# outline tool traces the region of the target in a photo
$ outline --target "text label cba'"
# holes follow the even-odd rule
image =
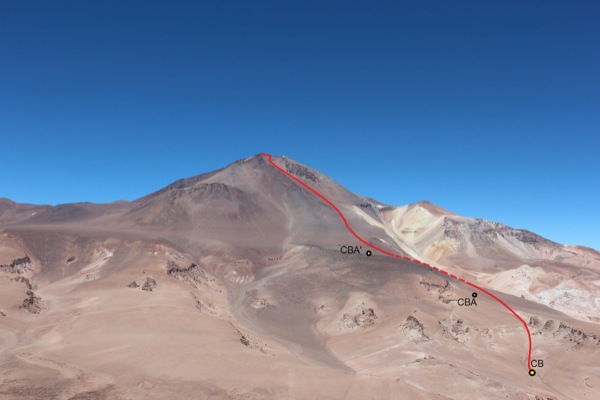
[[[461,306],[477,306],[477,304],[476,300],[477,299],[465,297],[467,298],[459,298],[457,301],[458,305]]]
[[[363,246],[356,246],[346,245],[342,245],[340,249],[341,253],[346,254],[361,254],[360,249]]]

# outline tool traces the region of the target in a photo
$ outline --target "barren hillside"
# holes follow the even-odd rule
[[[321,173],[285,157],[273,157],[274,163],[336,204],[356,234],[375,247],[442,268],[479,285],[508,304],[527,324],[532,336],[532,358],[545,364],[529,377],[527,364],[528,336],[522,324],[496,300],[458,280],[403,258],[389,257],[375,250],[367,257],[368,246],[350,233],[337,212],[319,197],[272,166],[262,154],[236,162],[220,170],[179,181],[133,202],[47,206],[20,205],[4,199],[0,203],[0,399],[154,399],[177,398],[222,399],[404,399],[578,399],[599,397],[600,381],[596,360],[600,346],[600,255],[595,250],[558,244],[527,231],[514,229],[498,223],[461,217],[430,203],[393,207],[354,194]],[[465,299],[476,299],[477,305],[461,306]]]

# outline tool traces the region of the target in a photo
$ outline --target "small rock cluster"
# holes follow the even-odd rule
[[[167,265],[167,274],[175,278],[183,281],[196,288],[203,283],[210,281],[210,280],[206,274],[198,265],[194,263],[190,264],[187,268],[183,268],[170,260]]]
[[[28,290],[27,293],[28,298],[24,299],[20,307],[21,308],[25,309],[31,313],[35,314],[39,314],[45,307],[41,297],[35,295],[34,291]]]
[[[268,354],[266,349],[267,345],[263,342],[247,334],[242,333],[236,326],[230,323],[235,330],[237,331],[240,336],[240,343],[249,348],[258,350],[265,354]]]
[[[452,314],[450,322],[445,319],[438,321],[440,325],[445,336],[456,341],[460,343],[464,343],[471,339],[472,332],[470,328],[464,323],[463,319],[456,317]]]
[[[157,287],[157,283],[156,280],[151,277],[147,277],[145,282],[142,286],[142,290],[147,291],[152,291]]]
[[[430,282],[426,281],[422,279],[419,283],[426,289],[429,295],[433,295],[438,294],[438,300],[442,303],[447,304],[451,301],[446,297],[452,295],[452,288],[449,281],[445,279],[443,285]]]
[[[531,317],[528,324],[530,327],[533,335],[541,335],[547,337],[555,338],[563,342],[571,344],[574,348],[579,349],[585,345],[600,346],[600,336],[592,333],[585,332],[579,329],[574,328],[567,324],[561,321],[555,321],[551,319],[547,320],[543,323],[538,317]]]
[[[26,272],[32,271],[32,263],[30,258],[27,254],[24,257],[13,259],[10,264],[0,264],[0,272],[4,272],[22,274]]]
[[[250,305],[255,309],[262,309],[270,305],[267,300],[268,299],[257,299]]]
[[[410,315],[409,315],[401,326],[401,329],[405,334],[408,338],[410,342],[416,343],[420,343],[425,342],[430,340],[430,338],[424,334],[424,325],[416,318]]]
[[[141,290],[146,291],[152,291],[156,289],[157,287],[157,281],[153,278],[151,276],[147,276],[144,283],[142,284],[141,289]],[[127,285],[127,287],[136,289],[140,287],[140,286],[134,279],[134,281]]]
[[[196,308],[202,312],[214,315],[217,314],[217,309],[214,304],[214,303],[210,302],[208,303],[204,302],[204,303],[197,297],[195,297],[196,301]]]
[[[319,182],[317,176],[308,169],[308,168],[298,164],[292,163],[286,161],[286,165],[285,165],[287,172],[315,183]]]
[[[33,271],[31,258],[26,254],[24,257],[16,258],[12,260],[10,264],[0,264],[0,272],[12,274],[16,274],[17,276],[11,279],[24,285],[27,289],[27,297],[22,302],[19,308],[24,309],[33,314],[39,314],[42,310],[46,308],[42,298],[36,295],[33,290],[33,286],[30,280],[23,275]],[[0,312],[0,316],[6,316],[5,312]]]
[[[349,329],[362,328],[370,328],[374,326],[376,321],[378,317],[374,309],[366,307],[364,302],[362,302],[357,308],[356,314],[344,313],[341,319],[342,327]]]

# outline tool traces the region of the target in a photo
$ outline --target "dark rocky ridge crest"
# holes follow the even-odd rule
[[[559,245],[559,244],[534,233],[523,229],[515,229],[501,223],[480,219],[475,219],[468,221],[457,220],[450,218],[444,218],[444,233],[447,237],[456,238],[461,238],[468,235],[485,236],[496,239],[499,236],[508,237],[512,237],[524,243],[537,244],[551,246]]]
[[[317,183],[318,179],[316,175],[306,167],[299,164],[290,162],[291,161],[285,160],[285,166],[287,171],[294,175],[312,182]]]

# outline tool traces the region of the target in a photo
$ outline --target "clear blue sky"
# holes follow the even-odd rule
[[[596,1],[392,1],[304,1],[208,1],[204,2],[150,1],[4,1],[0,3],[0,113],[0,196],[23,202],[52,204],[81,201],[104,202],[138,198],[177,179],[203,173],[262,151],[288,156],[316,168],[356,192],[395,205],[427,199],[459,214],[493,220],[534,231],[559,242],[584,244],[600,249],[600,2]]]

